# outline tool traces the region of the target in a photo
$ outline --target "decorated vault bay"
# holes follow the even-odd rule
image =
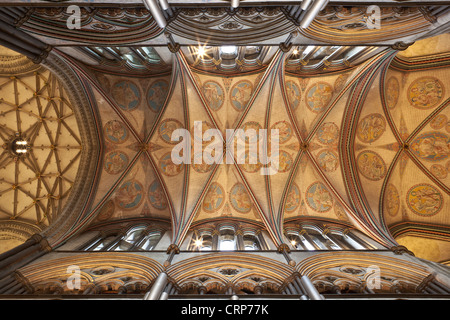
[[[365,7],[326,5],[307,29],[299,27],[292,7],[197,8],[179,7],[167,12],[168,26],[162,30],[145,7],[127,8],[111,2],[111,8],[82,7],[82,28],[67,31],[62,24],[68,16],[61,5],[16,9],[0,7],[0,14],[21,19],[11,25],[25,41],[30,34],[36,40],[19,53],[2,47],[0,61],[0,136],[3,146],[0,162],[0,220],[1,228],[0,293],[19,295],[77,295],[145,299],[200,297],[207,294],[226,299],[233,295],[243,299],[259,294],[277,298],[285,295],[315,299],[386,297],[448,297],[450,283],[448,273],[450,120],[449,108],[449,40],[439,23],[448,9],[439,7],[383,7],[381,30],[366,29],[363,22]],[[202,153],[212,145],[194,134],[196,121],[202,123],[202,130],[217,129],[226,147],[226,129],[279,130],[278,173],[262,176],[263,162],[251,163],[252,145],[262,142],[260,134],[239,140],[246,151],[243,163],[224,148],[220,163],[174,164],[171,151],[179,143],[171,138],[174,131],[183,128],[190,133],[193,161],[197,156],[193,142],[200,142]]]

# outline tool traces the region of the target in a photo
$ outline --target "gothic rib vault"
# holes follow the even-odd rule
[[[98,180],[90,194],[90,208],[81,212],[72,224],[50,238],[52,245],[57,246],[86,227],[124,221],[147,219],[172,223],[172,244],[180,248],[191,226],[222,221],[241,221],[266,228],[276,247],[288,242],[283,229],[285,224],[311,220],[324,224],[336,222],[359,230],[387,248],[403,244],[414,251],[427,241],[435,248],[432,260],[446,262],[450,256],[447,242],[449,238],[449,151],[448,70],[448,48],[441,48],[449,36],[443,35],[438,43],[422,45],[418,42],[402,53],[389,49],[379,51],[364,61],[342,70],[304,75],[288,67],[287,59],[293,53],[276,49],[266,56],[267,63],[244,72],[209,72],[192,63],[185,49],[169,54],[172,65],[148,75],[144,72],[121,73],[87,65],[68,54],[67,47],[53,50],[74,69],[98,117],[95,130],[103,137],[98,147],[103,159],[95,163]],[[205,128],[217,128],[226,136],[225,129],[250,128],[280,129],[280,171],[272,176],[260,175],[260,165],[241,164],[199,165],[174,165],[169,158],[175,144],[169,139],[174,129],[183,128],[193,132],[194,121],[202,121]],[[64,207],[63,196],[75,178],[75,171],[59,179],[25,176],[22,169],[8,170],[17,164],[10,159],[4,165],[6,189],[1,205],[5,221],[13,219],[45,228],[55,212]],[[60,145],[71,146],[60,157],[67,164],[52,171],[68,174],[64,167],[76,169],[77,148],[82,144],[76,133],[57,133],[43,126],[47,130],[38,136],[44,140],[70,139]],[[21,28],[38,33],[41,9]],[[20,194],[19,183],[32,189],[22,193],[32,205],[16,200],[11,206],[9,194]],[[153,22],[141,29],[147,39],[162,35]],[[36,158],[57,159],[58,151],[42,142],[44,154]],[[312,38],[317,27],[335,12],[324,12],[307,33]],[[414,10],[411,24],[416,20],[419,29],[431,24]],[[10,114],[29,111],[13,111],[14,103],[6,99],[1,102]],[[30,180],[47,182],[45,196]],[[56,105],[48,102],[44,110],[58,112]],[[64,125],[69,120],[64,116],[62,127],[73,130],[77,125]],[[15,79],[5,79],[5,86],[14,86]],[[6,178],[14,172],[16,182]],[[36,175],[37,164],[29,164]],[[59,196],[48,192],[59,189]],[[114,15],[100,10],[97,14]],[[294,25],[288,24],[287,30],[292,31]],[[171,31],[177,34],[177,23]],[[10,143],[5,134],[4,144]],[[2,132],[10,125],[9,119]]]
[[[283,233],[283,225],[288,222],[312,220],[322,223],[339,222],[358,229],[384,246],[391,247],[396,245],[391,228],[407,223],[425,228],[435,225],[448,226],[448,183],[445,168],[448,157],[448,101],[446,69],[403,71],[389,66],[397,53],[388,49],[346,72],[304,77],[285,72],[286,53],[278,50],[267,67],[256,72],[219,76],[192,68],[181,52],[176,53],[171,74],[152,77],[119,75],[86,71],[71,58],[65,56],[91,82],[93,96],[98,105],[104,139],[102,172],[91,211],[82,219],[91,224],[103,224],[122,219],[151,219],[172,221],[172,243],[179,247],[191,225],[216,221],[241,221],[265,227],[277,246],[288,242]],[[202,121],[205,128],[217,128],[225,135],[225,129],[246,128],[280,128],[280,171],[272,176],[260,175],[258,165],[243,164],[197,165],[174,165],[169,158],[175,143],[169,139],[175,128],[187,128],[192,134],[194,121]],[[445,239],[445,230],[440,237],[435,234],[435,239]],[[442,246],[442,258],[446,256],[446,248]]]

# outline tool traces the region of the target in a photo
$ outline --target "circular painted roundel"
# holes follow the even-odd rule
[[[253,86],[251,82],[247,80],[242,80],[237,83],[232,87],[230,97],[231,103],[234,108],[238,111],[243,111],[251,97],[253,89]]]
[[[429,109],[434,107],[438,105],[442,98],[444,94],[444,87],[440,80],[436,78],[432,77],[421,77],[412,82],[407,92],[407,97],[410,104],[414,107],[420,109]]]
[[[135,180],[131,180],[123,183],[118,190],[116,196],[117,205],[124,210],[131,210],[139,206],[143,198],[143,191],[144,193],[143,187],[141,183]]]
[[[150,109],[151,110],[156,113],[160,111],[164,103],[168,93],[169,89],[169,85],[167,81],[161,79],[153,82],[150,86],[147,92],[147,102]]]
[[[293,182],[286,197],[285,208],[286,212],[291,213],[289,212],[293,212],[298,208],[300,201],[301,197],[299,187],[294,183]]]
[[[333,90],[332,86],[327,83],[323,82],[318,82],[311,86],[308,90],[306,94],[306,99],[307,105],[310,110],[315,113],[319,113],[323,112],[328,105],[331,100],[333,94]]]
[[[167,206],[167,202],[165,197],[164,192],[158,180],[154,180],[151,184],[148,190],[148,197],[150,201],[150,204],[155,208],[159,210],[164,210]]]
[[[240,213],[244,214],[250,212],[250,211],[252,207],[252,203],[250,198],[246,190],[244,185],[240,183],[236,183],[232,188],[230,191],[229,198],[230,196],[230,202],[233,208]]]
[[[213,182],[208,189],[208,192],[207,192],[203,201],[203,205],[202,206],[205,211],[209,213],[213,213],[220,209],[224,203],[225,201],[225,194],[224,190],[220,184],[215,182]]]
[[[385,163],[381,157],[376,153],[372,151],[367,151],[367,150],[360,153],[356,159],[358,168],[360,173],[366,178],[370,180],[375,181],[381,180],[385,176],[386,172],[386,167]]]
[[[221,85],[215,81],[209,80],[203,83],[203,94],[210,108],[215,111],[219,110],[222,106],[224,102],[225,98],[225,92]]]
[[[292,109],[296,109],[298,106],[300,102],[301,96],[301,92],[299,86],[293,81],[290,80],[286,81],[286,89],[288,98]]]
[[[306,192],[306,200],[308,205],[314,210],[318,212],[327,212],[332,208],[333,204],[333,199],[331,194],[328,190],[325,185],[320,182],[315,182],[309,186]]]
[[[105,157],[104,168],[106,172],[113,175],[121,172],[125,169],[128,164],[129,159],[127,155],[123,152],[119,151],[112,151],[105,155]]]
[[[124,110],[129,111],[136,109],[139,105],[141,97],[140,91],[136,84],[130,81],[126,80],[116,82],[111,89],[113,97],[118,104],[120,108]]]
[[[390,77],[388,81],[387,82],[385,92],[385,97],[388,108],[393,109],[396,105],[398,101],[400,89],[399,91],[399,83],[396,77]]]
[[[129,138],[128,131],[125,125],[121,122],[117,120],[111,120],[106,123],[104,127],[105,138],[110,142],[116,144],[120,144],[125,142]]]
[[[443,197],[441,193],[435,187],[428,184],[419,184],[412,187],[408,192],[406,197],[406,201],[410,209],[415,213],[421,216],[432,216],[438,213],[441,209],[443,205]]]
[[[361,119],[357,127],[357,137],[363,142],[367,143],[371,143],[379,139],[384,132],[386,128],[386,124],[385,120],[381,114],[376,113],[370,114]]]
[[[384,212],[386,212],[391,216],[396,216],[399,210],[400,206],[400,199],[399,194],[396,187],[392,184],[388,184],[385,191],[383,207],[384,207]]]

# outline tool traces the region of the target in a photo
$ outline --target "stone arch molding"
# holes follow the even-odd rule
[[[58,292],[61,294],[81,292],[86,293],[104,293],[110,291],[118,292],[122,290],[126,292],[136,292],[143,293],[149,288],[159,273],[163,271],[163,266],[155,260],[140,255],[132,254],[115,253],[107,255],[99,254],[83,254],[49,260],[33,264],[16,271],[17,275],[25,285],[29,292],[51,293]],[[78,283],[72,281],[74,273],[78,273],[80,279]]]
[[[336,292],[336,289],[342,292],[364,292],[368,288],[377,293],[395,293],[396,291],[405,292],[416,292],[423,281],[430,273],[422,266],[412,262],[383,255],[359,252],[357,253],[347,253],[331,252],[329,253],[317,254],[300,262],[295,268],[300,274],[308,276],[320,293]]]
[[[33,193],[28,190],[23,191],[22,186],[28,177],[30,181],[44,177],[47,172],[29,157],[17,162],[15,177],[16,181],[11,187],[14,193],[18,193],[18,189],[29,197],[30,205],[24,209],[15,207],[11,217],[15,224],[8,223],[8,228],[10,235],[13,229],[17,229],[16,234],[20,234],[22,238],[29,234],[39,234],[45,237],[52,248],[56,246],[80,218],[89,206],[89,197],[95,185],[97,167],[101,149],[99,131],[96,126],[95,107],[90,101],[84,87],[76,73],[56,52],[52,52],[41,64],[36,64],[23,55],[8,51],[0,57],[0,76],[15,84],[15,86],[27,91],[22,99],[18,98],[20,92],[14,92],[18,106],[17,112],[26,117],[25,106],[34,100],[45,101],[45,95],[48,95],[46,103],[55,105],[64,101],[64,117],[74,117],[77,125],[76,131],[79,154],[73,159],[67,159],[76,163],[74,176],[69,191],[53,196],[49,190],[47,194],[40,194],[35,189]],[[17,134],[26,134],[28,138],[37,136],[41,131],[48,135],[54,157],[57,161],[57,149],[61,151],[66,145],[59,144],[57,139],[53,140],[50,135],[61,136],[62,124],[55,133],[40,128],[43,124],[46,128],[47,115],[45,110],[42,115],[33,109],[34,118],[30,116],[30,128],[17,125],[17,131],[14,124],[8,127],[8,135],[12,136],[12,130]],[[53,210],[58,214],[48,219],[48,223],[43,223],[48,212],[44,212],[37,216],[35,222],[28,216],[20,220],[16,219],[29,208],[39,205],[39,201],[44,195],[49,199],[63,197],[64,204],[58,203],[58,210]],[[22,77],[36,77],[37,84],[35,88],[23,82]],[[19,164],[28,170],[27,174],[20,176]],[[41,72],[49,72],[50,76],[47,80],[40,76]],[[60,179],[64,179],[63,172],[68,166],[59,170]],[[37,90],[31,98],[27,98],[30,94],[30,90]],[[8,164],[13,162],[13,156],[9,155]],[[47,117],[53,122],[55,114]],[[45,148],[37,144],[35,150]],[[37,176],[30,179],[30,171]],[[10,107],[12,102],[8,101],[4,103]],[[67,136],[73,132],[65,130]],[[47,160],[56,161],[49,156]],[[62,85],[64,90],[57,89]],[[61,123],[65,121],[61,115]],[[4,147],[9,142],[5,140]],[[34,222],[36,226],[30,227]],[[50,146],[44,146],[50,150]]]
[[[64,208],[56,221],[41,234],[46,237],[49,244],[53,247],[58,245],[67,239],[69,231],[89,208],[89,201],[91,194],[95,188],[96,183],[98,166],[100,162],[102,134],[97,125],[96,120],[97,106],[89,98],[85,88],[77,74],[57,53],[51,52],[48,58],[41,64],[56,76],[64,85],[70,100],[73,106],[73,109],[79,129],[82,149],[81,150],[80,162],[77,174],[71,192]]]
[[[242,291],[255,292],[259,290],[266,292],[278,292],[287,278],[292,275],[294,270],[291,266],[272,259],[251,254],[235,253],[231,254],[208,254],[184,260],[168,267],[167,273],[179,287],[181,292],[188,292],[207,293],[226,294],[229,288],[233,292],[238,293]]]

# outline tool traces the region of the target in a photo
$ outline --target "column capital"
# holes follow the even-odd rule
[[[410,255],[415,256],[413,252],[408,249],[407,248],[407,247],[400,245],[396,246],[394,246],[390,248],[389,249],[395,253],[393,254],[399,255],[405,253]]]
[[[167,254],[173,253],[178,254],[180,253],[180,251],[179,247],[175,244],[170,244],[168,248],[167,249]]]
[[[280,244],[277,248],[277,251],[280,253],[286,252],[289,253],[290,251],[290,249],[288,245],[284,243]]]

